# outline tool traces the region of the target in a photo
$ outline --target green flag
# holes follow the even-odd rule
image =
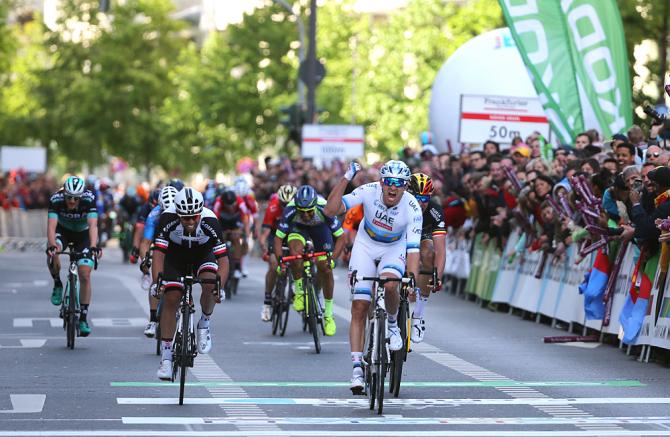
[[[589,128],[598,129],[606,138],[632,125],[631,87],[627,67],[627,56],[621,20],[614,0],[500,0],[505,18],[553,129],[561,142],[572,143],[575,135]]]

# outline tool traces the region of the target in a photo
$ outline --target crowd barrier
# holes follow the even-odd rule
[[[616,280],[612,298],[610,323],[605,326],[602,320],[588,320],[584,308],[584,296],[580,295],[579,287],[585,275],[593,266],[595,253],[578,262],[575,246],[569,247],[563,260],[555,261],[553,255],[548,256],[543,273],[539,278],[535,277],[536,268],[541,261],[541,252],[527,250],[511,259],[502,255],[511,253],[521,236],[517,230],[510,235],[503,253],[492,241],[483,244],[481,235],[476,235],[472,242],[470,271],[465,286],[465,292],[485,301],[506,304],[510,307],[550,318],[553,326],[559,321],[569,324],[571,330],[573,325],[577,324],[603,334],[617,335],[621,340],[623,330],[620,321],[620,316],[629,298],[631,279],[639,252],[634,245],[628,245]],[[642,354],[647,353],[647,361],[650,350],[649,346],[670,349],[670,279],[666,281],[663,291],[658,288],[658,274],[654,279],[649,302],[639,335],[629,346],[643,345]]]
[[[7,249],[32,250],[42,250],[46,248],[47,214],[46,210],[42,210],[0,209],[0,247]]]

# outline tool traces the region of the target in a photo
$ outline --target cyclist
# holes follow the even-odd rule
[[[146,220],[152,209],[157,205],[158,199],[160,193],[159,190],[153,190],[149,193],[141,183],[137,187],[137,192],[144,201],[138,212],[133,233],[132,246],[130,257],[130,261],[132,264],[136,264],[140,258],[140,253],[139,248]]]
[[[102,257],[102,251],[97,247],[98,241],[98,217],[94,194],[85,188],[84,180],[76,176],[69,176],[65,182],[62,189],[53,194],[50,200],[48,211],[48,227],[47,232],[48,244],[47,253],[49,270],[54,280],[54,285],[51,297],[52,305],[61,305],[62,301],[63,287],[60,277],[60,262],[58,257],[54,256],[57,251],[62,251],[70,243],[74,243],[74,250],[87,254],[77,261],[80,287],[80,316],[79,323],[80,335],[84,337],[91,333],[91,329],[87,321],[87,316],[92,294],[90,276],[91,270],[94,265],[93,256]]]
[[[214,210],[215,214],[218,218],[223,234],[224,241],[231,241],[231,252],[229,255],[231,259],[233,272],[234,277],[238,279],[242,277],[240,269],[240,261],[242,253],[243,235],[243,231],[248,225],[249,215],[244,202],[233,190],[228,189],[222,193],[216,201]]]
[[[423,222],[420,247],[420,266],[425,270],[437,269],[437,283],[429,288],[429,277],[421,274],[417,282],[421,292],[417,299],[412,315],[411,339],[415,343],[421,343],[425,334],[424,309],[431,291],[436,292],[441,289],[441,279],[444,271],[446,256],[446,232],[445,221],[442,208],[438,202],[430,199],[434,190],[432,180],[428,175],[421,173],[416,173],[411,175],[407,191],[415,197],[423,212]]]
[[[352,251],[349,267],[349,272],[357,271],[357,275],[370,277],[378,274],[382,277],[400,278],[404,275],[406,265],[411,277],[417,277],[419,270],[419,252],[422,222],[421,209],[415,198],[405,191],[411,175],[409,168],[402,161],[390,160],[380,170],[381,181],[362,185],[349,194],[344,196],[345,188],[361,168],[359,164],[352,162],[341,181],[331,191],[325,211],[328,216],[335,216],[360,204],[364,206],[364,219],[360,225]],[[363,354],[364,327],[371,300],[372,284],[368,281],[359,281],[354,290],[351,313],[350,335],[351,355],[353,366],[353,374],[350,388],[354,394],[361,394],[364,387],[364,381],[361,361]],[[399,303],[398,283],[390,282],[385,285],[385,302],[388,315],[388,329],[389,349],[395,352],[404,346],[397,323]]]
[[[278,191],[271,196],[264,217],[262,225],[262,229],[259,241],[264,260],[268,262],[269,267],[265,279],[265,286],[264,303],[261,314],[261,319],[266,322],[271,320],[272,289],[275,283],[277,276],[278,261],[274,254],[274,238],[278,223],[282,216],[284,208],[292,201],[297,190],[295,186],[287,184],[279,187]]]
[[[203,206],[203,195],[191,187],[186,187],[176,194],[174,204],[161,215],[156,238],[152,267],[153,283],[150,290],[155,298],[158,294],[158,276],[161,272],[166,278],[180,277],[189,274],[188,266],[192,266],[198,277],[212,279],[218,274],[224,284],[229,270],[226,246],[222,239],[221,227],[213,212]],[[172,376],[172,341],[176,326],[176,313],[183,284],[169,281],[163,284],[164,295],[161,317],[162,354],[160,366],[157,372],[158,379],[170,380]],[[208,354],[212,346],[210,327],[210,320],[217,300],[212,285],[203,284],[200,300],[202,314],[197,325],[197,337],[198,353]],[[216,290],[222,294],[224,290]]]
[[[292,202],[288,204],[284,211],[275,233],[274,252],[279,261],[282,256],[282,241],[286,238],[291,255],[299,255],[303,253],[307,238],[311,239],[316,252],[326,251],[333,252],[332,259],[337,258],[343,247],[344,239],[340,238],[343,234],[340,223],[337,217],[329,218],[323,211],[327,201],[320,197],[312,186],[304,185],[299,187]],[[324,331],[326,336],[333,336],[336,332],[336,326],[333,314],[333,300],[334,284],[332,260],[329,265],[327,256],[317,257],[317,277],[323,288],[324,302]],[[300,260],[296,260],[291,263],[294,293],[293,308],[297,311],[304,311],[304,292],[302,278],[302,264]],[[336,240],[333,250],[333,236]]]
[[[158,205],[153,208],[146,220],[143,233],[143,237],[140,246],[140,252],[142,259],[140,266],[142,273],[146,275],[150,274],[151,259],[149,253],[150,248],[155,236],[155,231],[162,213],[167,210],[174,204],[174,200],[178,192],[176,188],[172,186],[166,186],[161,190]],[[149,338],[155,337],[157,322],[157,309],[159,301],[149,293],[150,315],[150,319],[144,331],[144,335]]]
[[[246,261],[249,250],[250,250],[249,237],[258,238],[258,205],[254,193],[244,177],[241,176],[236,179],[234,190],[238,196],[242,199],[246,208],[246,214],[248,215],[248,219],[245,223],[244,232],[242,240],[242,255],[240,260],[241,266],[242,276],[246,278],[248,274]]]

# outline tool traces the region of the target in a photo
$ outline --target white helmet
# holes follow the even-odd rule
[[[294,185],[286,184],[279,187],[277,194],[279,199],[281,203],[287,204],[293,199],[298,189]]]
[[[389,177],[401,179],[408,182],[411,176],[411,172],[408,166],[404,162],[397,160],[391,160],[383,165],[380,170],[380,174],[381,178],[385,178]]]
[[[176,195],[177,195],[178,191],[175,187],[171,186],[165,186],[161,191],[159,198],[159,202],[162,210],[166,210],[174,204]]]
[[[177,193],[174,200],[175,204],[176,213],[181,216],[186,216],[199,214],[203,211],[204,202],[202,194],[198,191],[190,187],[186,187]]]
[[[236,194],[243,197],[249,194],[250,189],[248,183],[243,179],[239,179],[235,182],[234,186],[234,190]]]
[[[66,195],[74,197],[80,197],[84,193],[85,189],[85,183],[83,179],[79,177],[75,176],[69,176],[65,182],[63,187]]]

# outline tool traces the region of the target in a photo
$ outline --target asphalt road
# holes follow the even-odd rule
[[[251,264],[249,277],[241,281],[239,294],[215,308],[213,323],[214,348],[209,355],[199,356],[188,378],[186,405],[175,405],[179,387],[158,380],[155,375],[158,364],[154,342],[142,335],[148,312],[146,293],[141,288],[138,267],[120,264],[120,253],[110,248],[93,276],[94,296],[89,315],[93,331],[89,338],[78,338],[74,350],[65,349],[65,335],[56,308],[48,301],[52,284],[41,252],[7,252],[0,254],[0,436],[291,436],[432,436],[436,435],[457,436],[670,436],[670,369],[659,365],[639,363],[615,347],[595,344],[543,344],[544,335],[560,335],[560,331],[506,314],[491,312],[447,294],[432,295],[427,310],[428,329],[425,342],[414,347],[407,362],[400,398],[386,401],[384,417],[377,416],[367,407],[367,398],[351,396],[348,386],[351,370],[348,342],[348,316],[349,296],[344,269],[336,269],[336,303],[337,335],[323,340],[322,354],[315,354],[310,336],[302,332],[296,313],[291,313],[286,337],[272,337],[270,325],[260,321],[264,265],[256,259]]]

